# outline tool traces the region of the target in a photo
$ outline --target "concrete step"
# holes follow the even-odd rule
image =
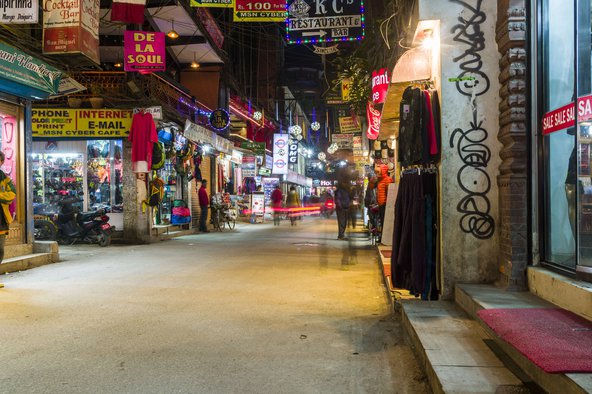
[[[561,393],[565,394],[578,393],[592,393],[592,374],[550,374],[545,372],[529,360],[513,347],[496,335],[477,315],[477,310],[495,308],[533,308],[558,307],[528,292],[508,292],[490,285],[461,284],[456,286],[455,293],[455,298],[458,305],[475,320],[485,332],[488,337],[493,340],[506,357],[530,379],[544,390],[550,393]]]
[[[16,272],[33,268],[48,264],[55,262],[54,255],[53,253],[35,253],[31,254],[4,259],[0,265],[0,274],[12,272]]]
[[[488,336],[478,323],[472,319],[454,303],[449,301],[435,301],[401,300],[403,322],[411,343],[423,366],[434,393],[531,393],[530,389],[511,371],[501,361],[487,343]]]

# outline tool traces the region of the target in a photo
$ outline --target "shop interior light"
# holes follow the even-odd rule
[[[171,29],[168,33],[167,31],[167,36],[172,39],[175,39],[179,37],[179,34],[175,31],[174,26],[174,18],[171,22]]]

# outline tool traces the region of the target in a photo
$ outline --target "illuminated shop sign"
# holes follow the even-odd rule
[[[132,121],[132,110],[119,110],[103,109],[99,110],[89,109],[44,109],[34,108],[32,111],[32,136],[40,138],[86,138],[90,139],[97,138],[105,139],[110,138],[125,138],[128,136]]]
[[[364,39],[364,6],[362,0],[335,0],[331,1],[319,0],[288,0],[287,4],[288,14],[286,21],[287,43],[292,44],[300,44],[326,42],[352,41]]]

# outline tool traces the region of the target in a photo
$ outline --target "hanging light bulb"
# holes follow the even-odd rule
[[[313,131],[317,131],[319,130],[321,126],[319,122],[316,121],[311,124],[311,128]]]
[[[168,37],[172,39],[175,39],[179,37],[179,34],[175,31],[174,26],[174,18],[171,22],[171,29],[167,34]]]
[[[194,53],[194,59],[191,64],[190,66],[191,68],[196,69],[200,67],[200,65],[196,60],[195,51]]]

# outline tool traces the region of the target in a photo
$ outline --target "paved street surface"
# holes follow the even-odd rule
[[[293,227],[285,220],[279,228],[269,224],[241,224],[232,232],[191,235],[150,245],[113,245],[107,248],[88,245],[61,247],[62,262],[27,271],[0,276],[6,287],[0,290],[0,393],[428,393],[427,385],[410,348],[404,343],[400,321],[393,316],[383,287],[375,252],[367,240],[338,241],[335,219],[306,218]]]

